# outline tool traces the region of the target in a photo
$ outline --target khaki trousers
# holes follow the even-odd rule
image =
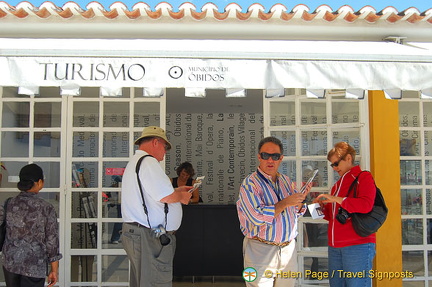
[[[161,246],[159,239],[153,236],[151,229],[123,222],[122,235],[121,235],[123,246],[130,262],[130,274],[129,287],[171,287],[173,275],[173,260],[176,244],[176,239],[174,234],[167,234],[171,241],[167,246]]]
[[[260,242],[256,240],[245,237],[243,244],[244,268],[253,267],[257,272],[257,279],[252,282],[246,282],[246,287],[284,287],[295,286],[297,275],[298,277],[297,254],[295,240],[294,240],[288,245],[284,247],[275,246]]]

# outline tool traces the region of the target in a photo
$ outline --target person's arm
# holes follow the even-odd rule
[[[182,186],[174,189],[174,192],[167,196],[166,196],[160,200],[161,202],[170,204],[171,203],[181,202],[183,204],[188,204],[192,195],[189,191],[193,187],[191,186]]]
[[[51,262],[51,270],[47,278],[48,287],[54,286],[57,283],[58,279],[58,275],[59,261],[53,261],[55,262]]]
[[[295,193],[289,196],[288,196],[275,204],[275,217],[288,207],[291,206],[296,206],[300,209],[303,205],[303,201],[305,200],[306,196],[306,194],[302,193]]]

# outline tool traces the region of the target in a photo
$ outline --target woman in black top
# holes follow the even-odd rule
[[[185,185],[187,186],[191,186],[195,183],[195,179],[192,178],[195,174],[195,173],[194,169],[191,163],[187,162],[183,162],[176,170],[178,177],[172,178],[171,181],[174,188]],[[199,195],[199,188],[198,188],[193,191],[193,194],[190,200],[190,203],[195,203],[202,202],[202,200]]]
[[[48,286],[54,286],[58,279],[58,271],[59,261],[62,257],[59,251],[59,235],[57,217],[56,211],[52,205],[41,198],[38,194],[44,185],[44,178],[42,169],[37,164],[30,164],[23,167],[20,172],[17,187],[21,192],[16,196],[10,199],[8,203],[6,213],[3,208],[0,208],[0,222],[3,221],[3,217],[6,216],[6,239],[2,250],[3,260],[3,269],[5,278],[6,286],[13,287],[43,287],[46,275],[47,276]],[[48,273],[48,264],[51,267]]]

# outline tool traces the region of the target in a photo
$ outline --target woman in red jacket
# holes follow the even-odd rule
[[[372,261],[375,255],[375,247],[376,239],[375,234],[366,237],[362,237],[355,232],[353,228],[350,213],[368,213],[372,209],[374,202],[376,193],[376,189],[373,177],[369,172],[361,172],[360,166],[354,166],[355,156],[356,154],[355,149],[345,142],[339,142],[328,152],[327,159],[331,162],[330,166],[340,175],[340,179],[335,183],[331,190],[330,194],[322,194],[317,197],[315,201],[320,203],[325,215],[324,219],[329,220],[328,231],[329,274],[330,280],[330,286],[371,286],[371,279],[368,272],[372,269]],[[348,197],[348,191],[351,185],[358,175],[357,194],[355,198],[352,190]]]

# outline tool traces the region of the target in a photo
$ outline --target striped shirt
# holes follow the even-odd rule
[[[297,220],[299,216],[303,215],[306,210],[305,204],[299,212],[296,206],[289,206],[281,213],[275,217],[275,204],[288,196],[298,192],[292,188],[291,180],[285,175],[278,173],[276,182],[272,181],[271,177],[263,172],[258,167],[258,170],[246,177],[240,187],[239,198],[236,204],[242,233],[249,238],[258,237],[265,240],[277,243],[281,243],[293,240],[297,235]]]

